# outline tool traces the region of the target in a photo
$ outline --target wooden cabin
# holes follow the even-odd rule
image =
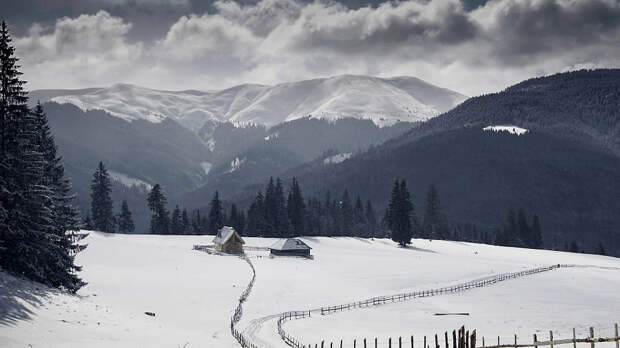
[[[278,240],[277,242],[270,246],[270,252],[272,255],[283,256],[297,256],[306,257],[310,258],[310,252],[311,248],[300,239],[292,238]]]
[[[219,230],[217,235],[213,240],[214,245],[214,249],[221,252],[230,253],[243,253],[243,246],[245,242],[233,227],[225,226]]]

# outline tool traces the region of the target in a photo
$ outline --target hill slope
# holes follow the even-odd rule
[[[470,99],[458,107],[413,129],[408,133],[369,151],[337,164],[326,166],[319,162],[304,165],[288,172],[286,179],[296,175],[307,193],[341,192],[346,188],[365,199],[371,199],[379,209],[385,208],[392,182],[399,177],[407,180],[417,203],[418,215],[423,211],[423,200],[429,185],[437,184],[451,222],[470,222],[488,230],[502,225],[509,209],[525,209],[528,214],[536,213],[541,217],[546,247],[563,247],[565,243],[575,239],[588,250],[594,250],[600,241],[616,254],[620,254],[618,238],[620,222],[620,158],[618,152],[620,101],[620,70],[595,70],[562,74],[529,80],[499,93]],[[529,130],[520,136],[506,132],[482,131],[488,125],[514,125]],[[249,189],[245,197],[255,194]],[[238,195],[239,200],[248,199]]]

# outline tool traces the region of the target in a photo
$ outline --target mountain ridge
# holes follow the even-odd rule
[[[464,95],[447,89],[435,86],[418,78],[405,76],[386,78],[358,75],[338,75],[330,77],[282,83],[271,86],[256,84],[243,84],[216,91],[204,91],[196,90],[172,91],[159,90],[122,83],[110,86],[72,90],[51,89],[31,91],[31,100],[52,101],[62,104],[67,103],[75,105],[84,111],[91,110],[102,110],[128,121],[143,119],[155,123],[167,118],[171,118],[187,128],[197,132],[208,121],[264,125],[268,127],[307,116],[328,119],[351,118],[370,119],[378,125],[390,125],[400,121],[415,122],[428,119],[446,111],[466,99]]]

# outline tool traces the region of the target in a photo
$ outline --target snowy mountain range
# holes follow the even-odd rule
[[[51,101],[61,104],[73,104],[84,111],[101,110],[128,121],[141,120],[157,123],[167,119],[171,119],[196,132],[208,121],[230,122],[236,125],[255,124],[270,127],[284,122],[306,117],[326,119],[354,118],[369,119],[378,125],[390,125],[399,121],[410,122],[423,121],[448,110],[465,100],[466,96],[450,90],[437,87],[414,77],[379,78],[367,76],[342,75],[334,77],[315,79],[269,86],[253,84],[245,84],[219,91],[170,91],[156,90],[128,84],[118,84],[105,88],[92,88],[76,90],[39,90],[31,92],[31,100],[44,102]]]

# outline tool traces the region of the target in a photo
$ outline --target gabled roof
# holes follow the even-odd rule
[[[235,235],[239,238],[242,244],[245,244],[244,240],[241,237],[235,230],[233,227],[227,226],[225,226],[220,229],[218,233],[213,240],[213,243],[218,244],[224,244],[229,240]]]
[[[299,239],[293,238],[289,238],[287,239],[281,239],[277,241],[277,242],[270,246],[270,249],[277,250],[309,250],[312,248]]]

